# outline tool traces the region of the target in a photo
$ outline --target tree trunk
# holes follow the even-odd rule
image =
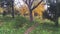
[[[56,14],[54,21],[55,22],[55,26],[58,26],[58,18]]]
[[[14,18],[14,11],[12,9],[12,18]]]
[[[34,21],[33,20],[32,10],[30,10],[30,22]]]
[[[12,0],[12,18],[14,18],[14,1]]]
[[[14,8],[12,6],[12,18],[14,18]]]
[[[58,19],[56,19],[55,22],[55,26],[58,26]]]

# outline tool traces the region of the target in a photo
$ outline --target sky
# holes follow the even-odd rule
[[[19,8],[24,5],[24,2],[21,0],[14,0],[14,5],[18,8]],[[47,9],[47,5],[45,5],[45,9]]]
[[[22,0],[14,0],[14,5],[19,8],[20,7],[25,4],[23,2]]]

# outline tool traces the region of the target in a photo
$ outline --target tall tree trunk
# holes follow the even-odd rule
[[[30,10],[30,22],[34,21],[33,20],[32,10]]]
[[[12,18],[14,18],[14,1],[12,0]]]
[[[58,26],[58,19],[59,18],[55,19],[55,26]]]
[[[14,11],[12,7],[12,18],[14,18]]]
[[[56,17],[55,22],[55,26],[58,26],[58,22],[59,14],[59,5],[58,0],[56,0]]]

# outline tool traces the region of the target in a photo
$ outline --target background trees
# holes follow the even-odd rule
[[[45,3],[43,1],[40,5],[39,3],[39,6],[34,9],[32,13],[33,13],[33,16],[36,15],[41,19],[43,18],[43,13],[45,10],[44,6],[45,8]]]
[[[33,20],[32,11],[44,0],[39,0],[40,1],[36,4],[38,5],[33,6],[33,3],[38,0],[23,0],[25,2],[29,9],[30,15],[30,19],[31,23]]]

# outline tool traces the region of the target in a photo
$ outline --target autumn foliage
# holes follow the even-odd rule
[[[44,3],[42,2],[39,6],[32,11],[32,14],[33,16],[37,14],[37,16],[41,17],[42,18],[43,13],[45,9],[44,7]],[[27,6],[22,6],[21,8],[17,8],[17,6],[15,9],[20,12],[21,15],[23,15],[27,13],[28,15],[29,13],[29,11]]]
[[[0,13],[3,13],[4,10],[2,10],[4,9],[0,7]]]
[[[14,7],[15,11],[19,12],[22,16],[28,12],[28,10],[27,6],[23,5],[25,6],[21,6],[19,9],[19,7],[17,8],[16,6]]]
[[[42,18],[43,13],[45,9],[44,7],[44,3],[41,3],[39,6],[32,11],[32,15],[35,16],[36,15]],[[14,8],[16,12],[16,13],[20,13],[23,17],[24,14],[29,14],[29,10],[27,6],[25,5],[23,6],[19,8],[18,9],[15,5]],[[3,13],[3,8],[0,8],[0,13]]]
[[[42,18],[43,13],[45,9],[44,7],[44,3],[41,3],[38,7],[33,10],[33,17],[35,13],[37,15],[41,18]]]

